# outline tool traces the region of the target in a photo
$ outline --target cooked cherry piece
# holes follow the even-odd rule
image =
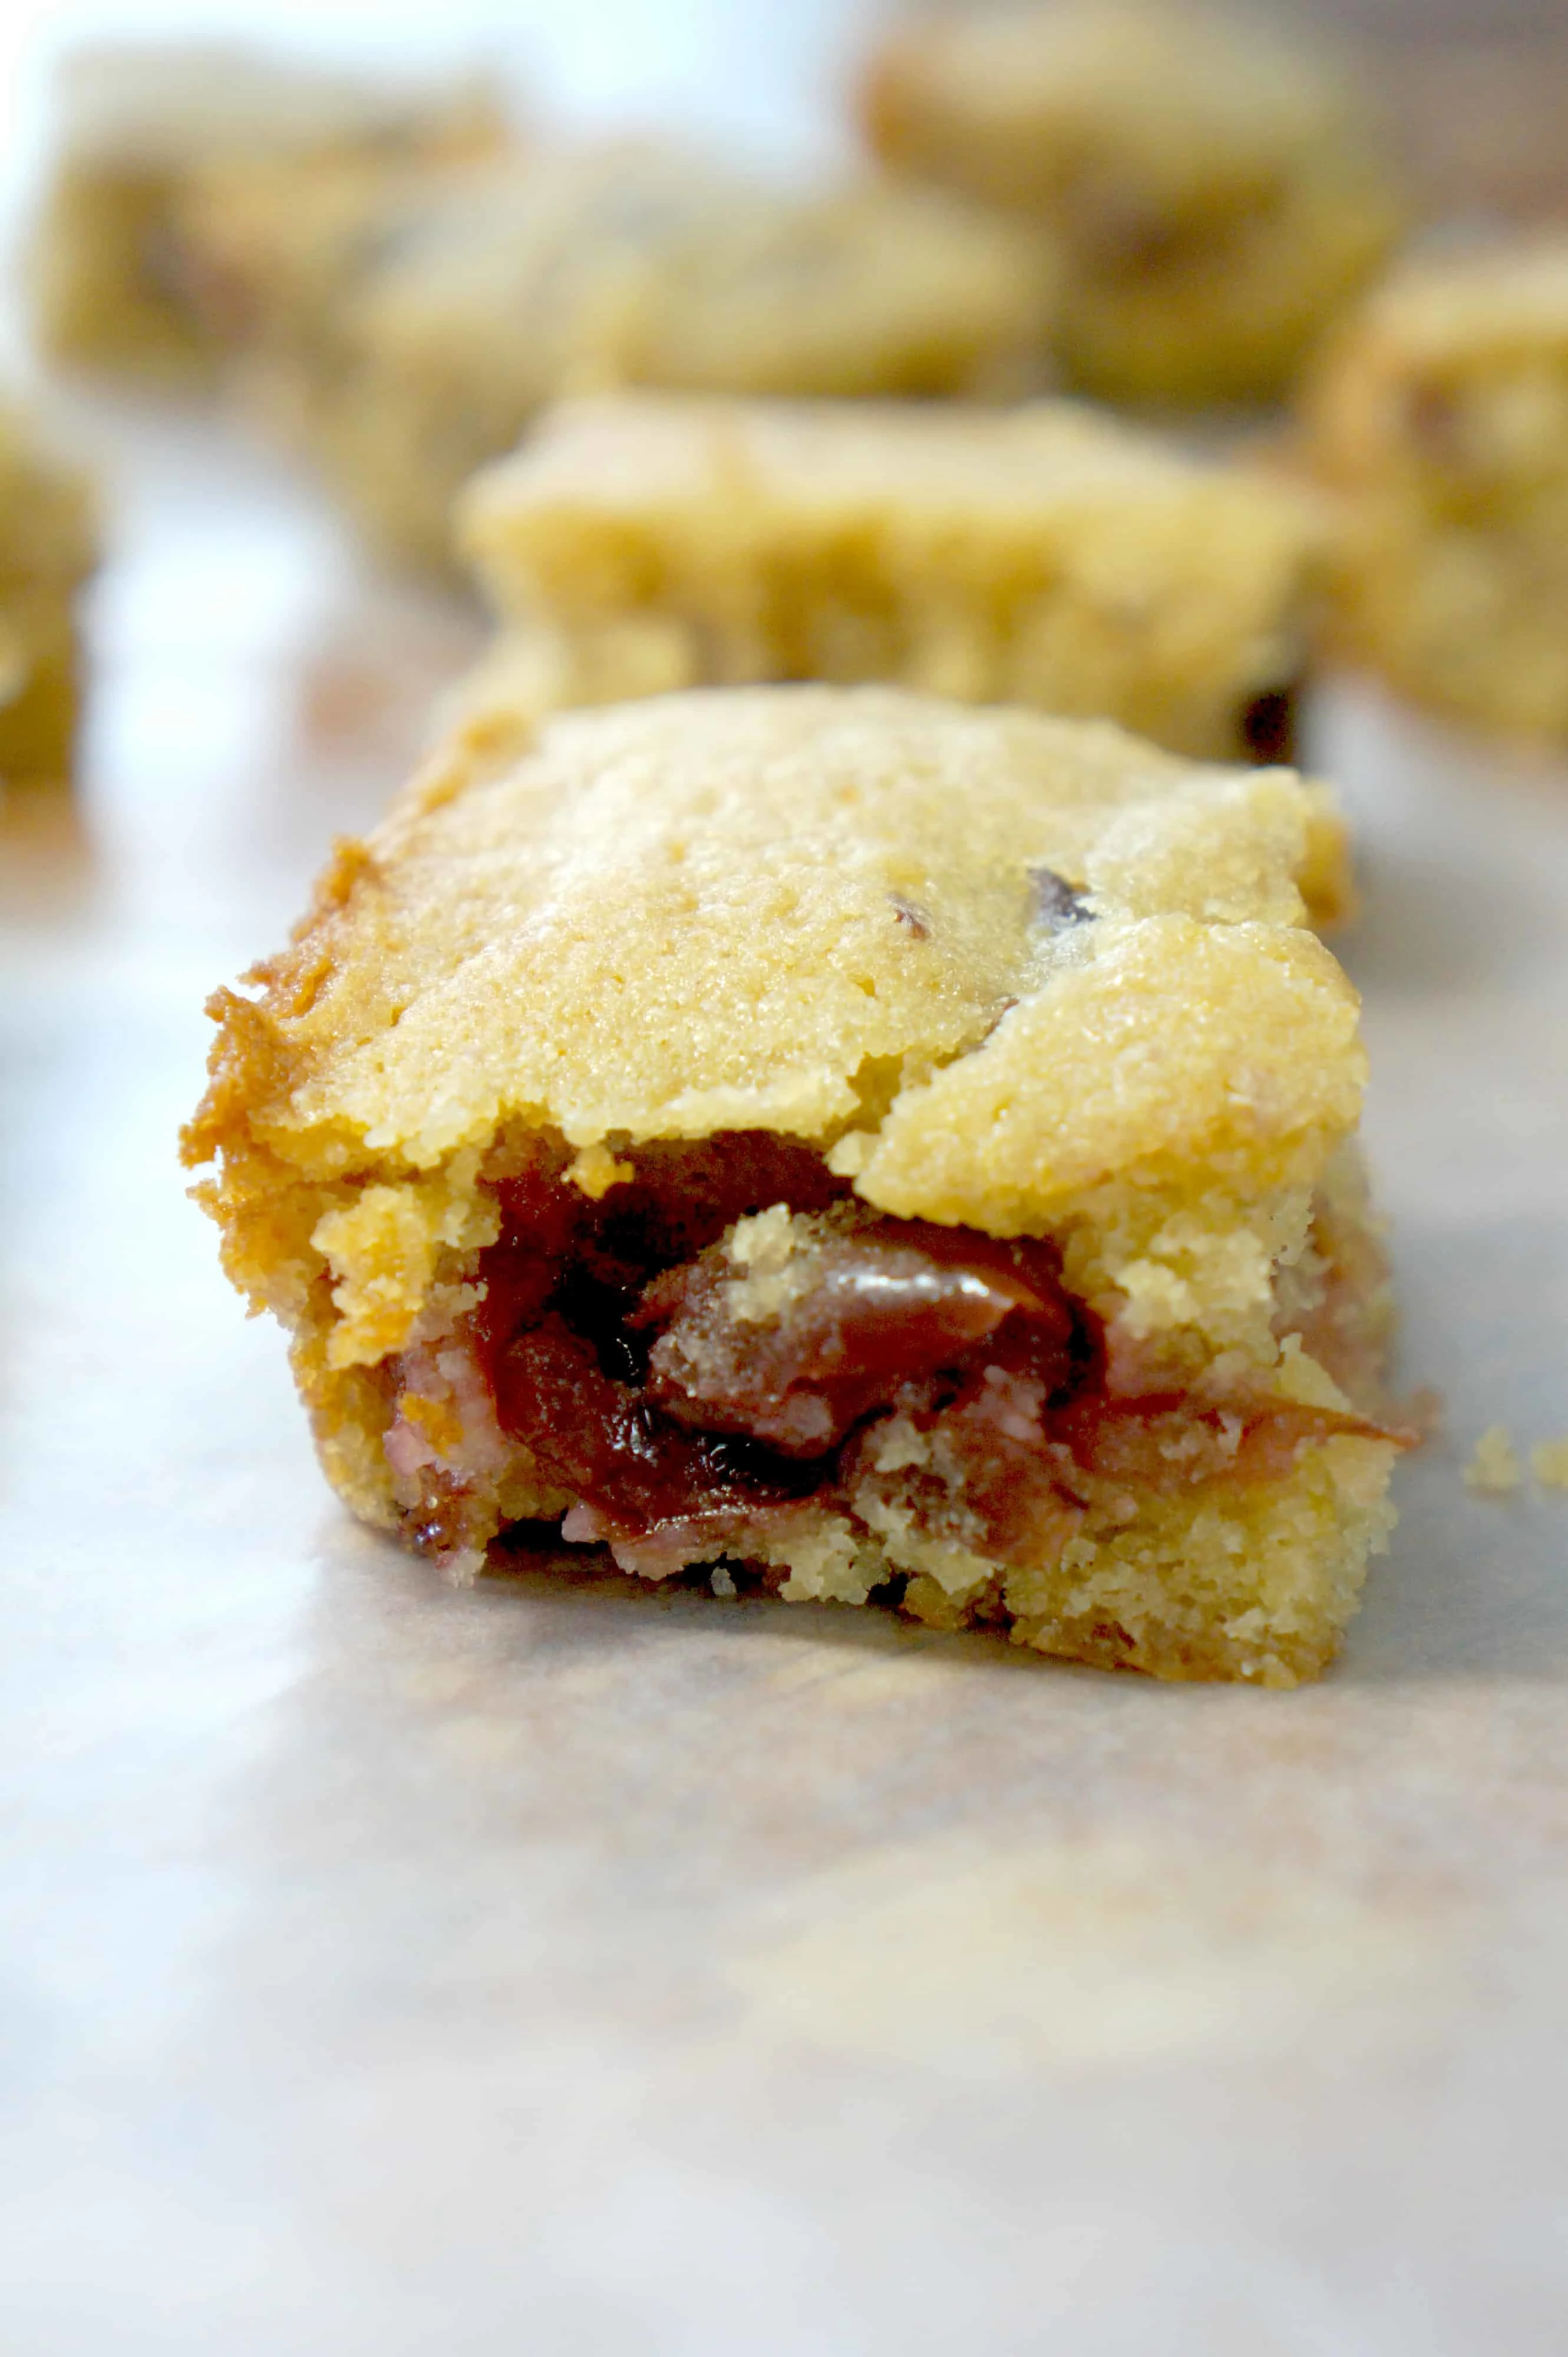
[[[924,1223],[885,1221],[871,1229],[824,1239],[805,1255],[807,1287],[765,1322],[738,1317],[732,1306],[735,1271],[719,1247],[658,1280],[645,1297],[636,1320],[663,1327],[650,1357],[649,1394],[680,1420],[697,1427],[746,1433],[789,1455],[812,1456],[837,1445],[866,1415],[893,1405],[902,1391],[946,1370],[959,1382],[977,1351],[1002,1328],[1030,1328],[1034,1351],[1052,1357],[1055,1390],[1070,1375],[1074,1320],[1053,1270],[1037,1252],[1028,1275],[1008,1247]]]

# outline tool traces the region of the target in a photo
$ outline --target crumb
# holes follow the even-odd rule
[[[617,1159],[602,1142],[596,1142],[579,1152],[567,1168],[566,1178],[592,1200],[597,1201],[615,1186],[631,1182],[636,1177],[635,1164],[628,1160]]]
[[[1568,1437],[1540,1442],[1531,1449],[1530,1460],[1531,1470],[1537,1482],[1545,1487],[1568,1489]]]
[[[727,1570],[721,1565],[714,1567],[710,1577],[710,1587],[714,1597],[721,1598],[733,1598],[737,1593],[736,1583]]]
[[[1464,1476],[1466,1486],[1477,1492],[1501,1494],[1520,1488],[1523,1478],[1521,1466],[1509,1433],[1504,1426],[1496,1424],[1486,1430],[1480,1437]]]

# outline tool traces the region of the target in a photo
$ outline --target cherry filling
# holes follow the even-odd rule
[[[793,1458],[816,1458],[841,1444],[854,1425],[931,1380],[956,1394],[975,1359],[1024,1359],[1040,1370],[1047,1394],[1066,1391],[1074,1381],[1075,1319],[1058,1279],[1055,1255],[1038,1244],[1008,1245],[970,1232],[887,1219],[826,1238],[802,1253],[797,1291],[768,1319],[736,1315],[734,1265],[721,1246],[653,1281],[633,1316],[636,1326],[659,1332],[650,1355],[648,1394],[682,1425],[744,1434]]]
[[[1054,1248],[915,1222],[820,1216],[850,1197],[813,1151],[788,1140],[746,1132],[691,1147],[644,1149],[637,1178],[596,1201],[540,1168],[499,1183],[504,1230],[478,1269],[485,1288],[472,1334],[502,1432],[527,1448],[542,1474],[619,1534],[754,1517],[834,1490],[846,1440],[870,1418],[897,1405],[929,1415],[976,1390],[989,1368],[1004,1368],[1030,1383],[1041,1402],[1070,1397],[1098,1361],[1086,1317],[1063,1292]],[[741,1219],[774,1206],[808,1215],[779,1301],[748,1316],[732,1299],[745,1273],[720,1243]]]
[[[879,1419],[897,1413],[916,1435],[934,1435],[998,1556],[1032,1559],[1079,1500],[1082,1475],[1156,1490],[1216,1477],[1284,1475],[1304,1444],[1347,1432],[1400,1437],[1356,1415],[1258,1401],[1227,1411],[1177,1397],[1113,1397],[1098,1320],[1065,1290],[1054,1245],[871,1214],[807,1146],[763,1134],[735,1133],[694,1145],[639,1148],[636,1177],[595,1201],[542,1163],[497,1182],[504,1226],[477,1271],[484,1294],[465,1331],[502,1437],[525,1448],[542,1480],[575,1501],[563,1528],[569,1538],[608,1539],[629,1567],[662,1570],[722,1552],[747,1553],[809,1500],[845,1507],[879,1464]]]
[[[819,1485],[821,1468],[781,1463],[743,1437],[686,1430],[660,1412],[645,1386],[606,1375],[593,1340],[556,1311],[510,1341],[496,1365],[497,1414],[503,1429],[527,1445],[544,1473],[621,1532],[642,1534],[670,1522],[689,1522],[716,1513],[734,1515],[793,1502]]]

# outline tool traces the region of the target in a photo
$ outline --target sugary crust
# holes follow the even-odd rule
[[[1113,729],[1004,711],[969,712],[893,691],[805,688],[696,694],[555,720],[532,752],[495,776],[461,746],[426,770],[350,865],[252,1013],[283,1060],[279,1085],[248,1107],[249,1126],[282,1157],[322,1176],[377,1159],[428,1170],[524,1111],[583,1147],[609,1137],[693,1136],[746,1126],[830,1138],[890,1106],[889,1067],[903,1088],[959,1055],[989,1072],[1012,1058],[1014,1039],[1069,999],[1086,1041],[1108,1006],[1118,1022],[1158,984],[1155,942],[1191,967],[1199,1005],[1228,1025],[1288,994],[1296,1047],[1261,1024],[1250,1057],[1256,1082],[1237,1150],[1271,1171],[1323,1117],[1302,1103],[1316,1049],[1341,1089],[1337,1127],[1349,1126],[1360,1072],[1353,993],[1298,919],[1308,812],[1293,777],[1194,769]],[[1144,1121],[1121,1094],[1021,1145],[1020,1170],[1045,1141],[1085,1175],[1213,1150],[1195,1078],[1231,1039],[1187,1021],[1181,1054],[1164,1059]],[[1054,943],[1034,920],[1029,875],[1042,866],[1098,894],[1099,921]]]
[[[811,396],[1017,394],[1041,382],[1056,309],[1053,260],[1018,229],[934,193],[865,181],[808,198],[760,185],[678,151],[628,143],[546,155],[400,199],[341,289],[319,350],[300,355],[294,383],[284,388],[320,462],[388,545],[428,562],[449,558],[449,505],[468,472],[510,448],[542,405],[575,390],[628,384]]]
[[[1559,740],[1568,736],[1568,237],[1555,235],[1487,245],[1411,264],[1390,279],[1337,335],[1304,401],[1302,445],[1307,467],[1343,503],[1327,614],[1338,649],[1380,669],[1415,695],[1481,723]]]
[[[478,690],[483,700],[559,705],[607,702],[664,689],[778,679],[881,680],[971,701],[1020,702],[1070,715],[1109,717],[1195,758],[1240,758],[1249,707],[1262,693],[1290,690],[1302,673],[1326,531],[1313,502],[1277,479],[1187,458],[1157,438],[1061,401],[994,411],[719,402],[643,393],[565,404],[544,419],[520,452],[478,477],[460,507],[461,539],[510,632]]]
[[[1058,0],[1056,5],[940,12],[895,27],[882,41],[864,82],[862,116],[872,145],[887,162],[1044,223],[1063,242],[1068,267],[1066,355],[1076,380],[1112,396],[1183,401],[1260,396],[1279,389],[1322,324],[1379,263],[1400,226],[1401,210],[1349,81],[1251,16],[1144,0]]]
[[[500,1224],[493,1181],[541,1140],[592,1197],[682,1140],[768,1129],[810,1140],[879,1210],[1057,1242],[1068,1287],[1101,1321],[1126,1393],[1230,1397],[1238,1384],[1333,1415],[1347,1401],[1325,1367],[1279,1332],[1283,1272],[1293,1270],[1298,1330],[1335,1289],[1313,1243],[1313,1199],[1337,1203],[1341,1371],[1353,1370],[1359,1309],[1376,1291],[1344,1240],[1369,1233],[1344,1162],[1363,1086],[1354,992],[1300,918],[1308,800],[1290,774],[1197,769],[1107,726],[954,706],[891,691],[804,688],[700,693],[560,719],[502,767],[460,740],[417,780],[368,845],[344,846],[292,949],[255,973],[256,997],[220,992],[211,1089],[185,1141],[188,1160],[220,1164],[205,1189],[234,1282],[294,1331],[295,1371],[329,1477],[359,1514],[392,1528],[404,1516],[382,1443],[396,1410],[395,1354],[440,1346]],[[785,1595],[858,1601],[893,1573],[910,1578],[908,1608],[939,1622],[1000,1616],[1022,1642],[1181,1675],[1247,1675],[1285,1684],[1323,1665],[1385,1524],[1390,1442],[1327,1430],[1285,1476],[1130,1508],[1116,1480],[1085,1482],[1072,1544],[1052,1568],[1001,1565],[951,1526],[937,1538],[908,1505],[920,1449],[898,1455],[854,1507],[773,1555]],[[558,1517],[569,1504],[516,1450],[487,1456],[482,1417],[469,1427],[473,1544],[509,1521]],[[457,1394],[422,1411],[461,1431]]]

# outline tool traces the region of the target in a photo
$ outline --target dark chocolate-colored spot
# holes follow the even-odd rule
[[[1029,869],[1034,921],[1050,932],[1061,931],[1092,920],[1093,913],[1083,896],[1057,872],[1041,865]]]
[[[1300,682],[1291,682],[1256,695],[1242,711],[1240,728],[1248,759],[1259,766],[1294,763],[1297,749],[1297,724]]]
[[[890,898],[897,922],[919,941],[930,938],[931,927],[929,918],[926,911],[897,894],[891,894]]]

